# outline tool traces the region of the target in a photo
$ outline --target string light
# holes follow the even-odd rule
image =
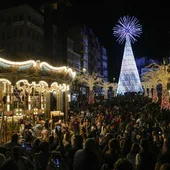
[[[3,59],[4,58],[0,58],[0,62],[1,62],[11,65],[16,65],[20,66],[29,64],[33,64],[33,65],[35,68],[37,64],[34,60],[30,60],[22,62],[15,62]]]
[[[70,73],[73,79],[76,75],[76,71],[75,73],[71,68],[67,68],[66,66],[58,67],[54,67],[49,64],[46,62],[42,62],[40,63],[40,67],[41,69],[44,65],[45,66],[51,69],[56,71],[60,71],[64,70],[66,72]]]
[[[6,60],[2,58],[0,58],[0,62],[10,65],[19,66],[28,65],[26,64],[31,64],[35,67],[37,67],[39,64],[40,68],[41,68],[45,66],[53,70],[58,71],[64,71],[69,73],[72,77],[73,79],[76,75],[76,71],[75,73],[72,69],[65,66],[59,67],[54,67],[49,64],[46,62],[41,62],[39,63],[33,60],[30,60],[21,62],[17,62]]]

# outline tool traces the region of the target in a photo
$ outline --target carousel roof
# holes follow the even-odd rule
[[[64,83],[70,83],[74,78],[76,74],[72,69],[66,66],[59,67],[55,67],[51,65],[46,62],[40,62],[39,60],[35,61],[36,60],[31,60],[19,62],[10,61],[2,58],[0,58],[0,72],[1,78],[5,78],[10,80],[14,83],[21,79],[26,79],[29,81],[40,81],[40,80],[44,81],[51,82],[51,83],[55,81],[55,82]]]

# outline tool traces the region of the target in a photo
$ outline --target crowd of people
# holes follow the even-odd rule
[[[20,133],[12,135],[11,140],[3,146],[0,146],[0,170],[82,170],[170,170],[170,124],[169,111],[161,111],[159,104],[153,103],[148,97],[132,94],[134,95],[118,96],[111,100],[99,102],[92,105],[87,105],[81,109],[81,107],[74,110],[69,110],[69,119],[67,123],[60,120],[54,123],[54,122],[46,120],[41,130],[35,132],[35,128],[30,124],[25,125],[23,129]]]

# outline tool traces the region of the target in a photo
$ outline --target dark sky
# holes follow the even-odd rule
[[[115,38],[112,33],[112,29],[115,25],[120,17],[125,15],[136,16],[142,26],[143,32],[141,36],[136,43],[132,45],[135,57],[140,57],[147,56],[154,59],[161,59],[168,56],[168,38],[170,37],[168,34],[170,26],[170,8],[167,1],[167,5],[162,1],[148,1],[143,0],[142,3],[137,0],[136,1],[124,0],[117,1],[111,0],[76,0],[72,0],[73,4],[73,13],[76,17],[78,22],[86,24],[90,26],[98,37],[101,42],[107,49],[108,54],[109,58],[109,72],[110,78],[114,77],[118,78],[124,46],[117,43]],[[45,1],[37,0],[1,0],[1,8],[5,6],[10,6],[22,4],[27,3],[32,6],[37,8]]]

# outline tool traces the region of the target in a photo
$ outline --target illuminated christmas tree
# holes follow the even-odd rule
[[[125,44],[123,57],[119,79],[117,91],[117,94],[122,94],[122,95],[127,92],[143,92],[143,89],[141,84],[139,75],[136,64],[134,56],[131,45],[131,43],[135,42],[137,37],[142,33],[142,29],[140,24],[138,24],[138,20],[134,17],[124,16],[124,17],[119,19],[118,24],[113,28],[114,34],[117,38],[117,41],[122,44],[125,40]]]

